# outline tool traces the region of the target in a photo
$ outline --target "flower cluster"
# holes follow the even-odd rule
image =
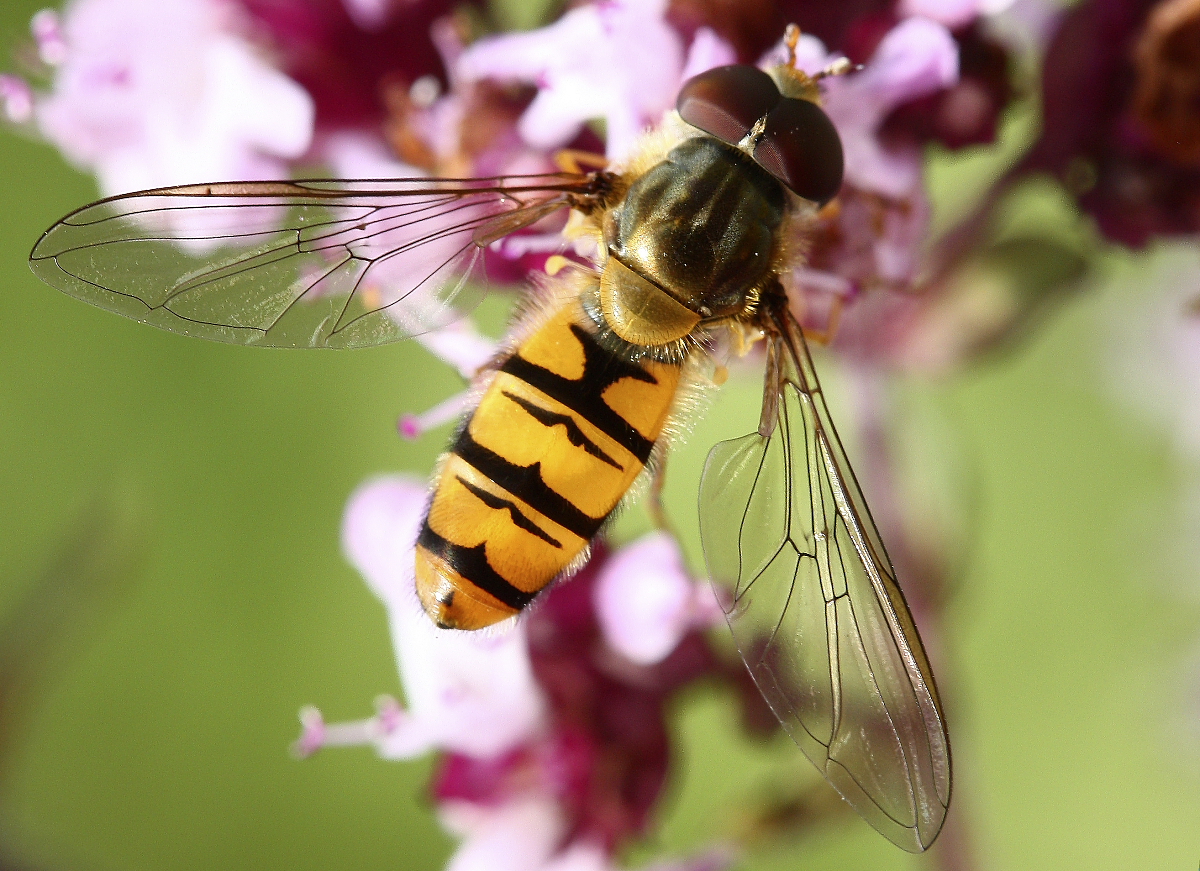
[[[443,2],[261,2],[257,0],[77,0],[62,17],[44,12],[34,22],[41,76],[52,82],[46,93],[13,76],[0,78],[0,95],[10,118],[28,121],[78,165],[96,174],[105,195],[170,183],[286,176],[293,169],[322,164],[343,177],[463,176],[552,170],[554,151],[566,147],[602,152],[616,162],[669,110],[684,79],[725,63],[777,61],[783,21],[757,22],[754,31],[712,10],[660,1],[583,4],[539,31],[474,38],[470,22]],[[813,73],[840,55],[818,37],[843,41],[839,48],[866,69],[827,83],[826,107],[843,137],[847,156],[846,183],[838,208],[825,215],[806,268],[796,278],[797,293],[835,294],[847,300],[866,289],[910,287],[930,214],[922,183],[920,146],[934,139],[954,146],[989,140],[1007,97],[1002,48],[980,34],[980,3],[880,3],[871,14],[833,13],[824,4],[801,3],[782,11],[806,31],[798,62]],[[545,254],[527,246],[491,270],[510,279],[544,263]]]
[[[1002,0],[884,0],[837,4],[816,0],[734,4],[684,0],[601,0],[578,3],[540,29],[519,33],[486,33],[485,19],[440,0],[74,0],[60,13],[45,10],[32,21],[33,46],[21,75],[0,74],[0,102],[9,121],[35,130],[111,194],[155,186],[226,179],[266,179],[321,170],[351,179],[553,172],[558,149],[587,150],[618,166],[671,107],[682,82],[715,65],[780,62],[784,24],[796,22],[804,35],[794,49],[797,66],[814,74],[847,57],[851,71],[822,81],[823,104],[845,146],[845,181],[839,196],[819,213],[801,265],[786,279],[797,317],[816,332],[842,323],[835,349],[860,361],[947,366],[1019,322],[1019,313],[987,320],[940,280],[979,237],[999,193],[1033,173],[1054,172],[1109,238],[1132,245],[1200,228],[1200,130],[1194,109],[1200,71],[1194,47],[1200,16],[1195,0],[1084,0],[1060,18],[1031,1],[1010,6]],[[554,587],[515,626],[478,635],[438,631],[422,613],[412,588],[412,548],[427,492],[420,483],[391,478],[366,485],[352,498],[345,523],[346,552],[388,609],[407,705],[385,700],[372,719],[327,725],[315,710],[306,711],[298,752],[369,741],[388,759],[441,753],[432,789],[443,823],[462,838],[452,869],[607,869],[619,847],[645,832],[672,763],[664,707],[675,692],[703,678],[746,684],[707,644],[703,630],[717,622],[721,609],[709,589],[687,575],[675,541],[662,532],[615,550],[601,541],[580,573]],[[1020,46],[998,15],[1046,40],[1043,133],[934,263],[927,260],[931,207],[924,176],[925,151],[990,143],[1014,92],[1008,71]],[[518,281],[564,248],[561,234],[540,224],[486,250],[490,276]],[[426,347],[469,378],[493,356],[496,347],[464,323],[421,337]],[[411,438],[464,412],[465,394],[401,422]],[[723,868],[733,853],[718,847],[675,868]]]
[[[264,179],[287,175],[292,162],[306,153],[312,139],[313,99],[295,81],[266,61],[250,42],[236,33],[235,10],[210,0],[80,0],[61,21],[52,11],[40,14],[33,23],[40,59],[53,70],[53,89],[32,99],[28,111],[8,100],[8,115],[30,114],[40,132],[78,166],[96,174],[102,193],[111,194],[187,181],[222,178]]]
[[[412,551],[427,497],[423,482],[391,477],[364,485],[350,500],[344,527],[345,551],[388,610],[408,707],[383,699],[375,717],[356,723],[326,724],[315,709],[305,710],[297,752],[304,756],[327,746],[370,743],[387,759],[407,759],[434,749],[442,754],[431,789],[444,825],[464,839],[449,866],[456,870],[609,869],[615,850],[646,831],[652,810],[664,787],[671,759],[665,708],[677,691],[702,679],[740,679],[710,647],[702,631],[724,618],[710,587],[689,577],[674,539],[657,532],[614,552],[599,542],[590,562],[573,578],[556,586],[520,621],[489,632],[467,633],[436,629],[421,609],[414,592]],[[733,853],[717,848],[675,867],[693,869],[723,868]]]
[[[1058,175],[1107,238],[1131,246],[1142,246],[1155,237],[1196,234],[1200,229],[1200,128],[1196,108],[1200,87],[1200,6],[1190,0],[1091,0],[1075,5],[1063,19],[1046,51],[1042,92],[1044,119],[1042,135],[1018,168],[1017,173],[1048,171]]]

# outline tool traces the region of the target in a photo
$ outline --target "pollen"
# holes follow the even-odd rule
[[[549,257],[545,264],[544,270],[547,275],[554,276],[566,268],[570,266],[572,262],[564,256],[555,254]]]

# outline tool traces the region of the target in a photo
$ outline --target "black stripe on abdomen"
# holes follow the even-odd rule
[[[500,369],[518,378],[574,411],[630,451],[643,465],[648,461],[654,442],[641,434],[625,419],[603,401],[603,392],[618,381],[629,378],[652,384],[658,383],[654,376],[635,362],[610,353],[600,346],[592,335],[580,326],[572,324],[570,330],[582,346],[584,357],[584,371],[581,379],[569,379],[521,357],[519,351],[508,359]]]
[[[449,541],[432,530],[426,520],[416,543],[433,555],[442,559],[459,575],[506,605],[516,610],[524,609],[536,595],[518,589],[496,571],[487,560],[484,542],[469,548]]]
[[[469,425],[462,430],[452,449],[455,454],[473,467],[484,477],[523,501],[536,511],[586,541],[595,536],[605,518],[593,518],[583,512],[573,503],[549,487],[541,476],[541,462],[536,462],[529,466],[518,466],[472,439]]]
[[[585,452],[620,471],[624,471],[623,467],[585,434],[574,418],[567,414],[551,411],[508,391],[502,391],[502,395],[521,407],[535,420],[548,429],[558,426],[564,427],[566,437],[571,445],[582,448]]]
[[[496,510],[506,510],[509,514],[510,520],[514,526],[539,538],[551,546],[561,549],[563,545],[539,527],[523,513],[515,503],[480,488],[460,476],[456,476],[456,480],[486,506]]]

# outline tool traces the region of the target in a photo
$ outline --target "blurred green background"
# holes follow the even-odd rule
[[[402,470],[426,476],[446,432],[407,445],[394,434],[398,415],[426,407],[459,387],[456,377],[415,345],[342,353],[289,353],[220,346],[158,332],[76,302],[39,283],[24,265],[29,248],[46,225],[96,195],[91,180],[68,168],[50,147],[7,132],[0,139],[0,264],[8,313],[0,347],[0,679],[7,707],[0,711],[0,865],[50,871],[441,868],[452,847],[423,795],[428,763],[382,763],[367,749],[329,751],[301,763],[287,754],[301,705],[317,703],[331,721],[369,716],[374,695],[399,692],[382,608],[342,558],[338,538],[342,507],[353,488],[371,475]],[[1145,294],[1146,259],[1113,255],[1089,293],[1055,314],[1028,342],[951,379],[901,385],[954,429],[978,479],[974,542],[946,617],[946,684],[956,765],[955,806],[978,867],[988,869],[1192,869],[1200,862],[1200,759],[1195,652],[1200,633],[1200,566],[1170,560],[1182,468],[1164,436],[1129,418],[1102,377],[1106,313]],[[681,775],[668,795],[654,852],[698,847],[773,766],[797,761],[789,747],[757,748],[739,738],[730,699],[693,695],[680,708]],[[936,856],[909,857],[854,819],[826,832],[747,856],[745,869],[937,868]],[[673,463],[669,500],[679,526],[692,529],[696,477],[709,444],[744,431],[755,388],[749,381],[728,390]],[[11,50],[39,3],[9,0],[0,11],[0,48]],[[1197,252],[1178,246],[1148,258],[1194,265]],[[102,590],[64,609],[59,588]],[[30,660],[22,642],[43,634],[55,641]]]

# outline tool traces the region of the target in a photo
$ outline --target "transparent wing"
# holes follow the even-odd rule
[[[700,488],[701,535],[709,573],[733,593],[727,617],[740,653],[762,693],[787,732],[842,796],[875,828],[903,849],[919,853],[930,846],[942,827],[951,794],[950,754],[943,714],[927,659],[890,563],[832,425],[802,335],[789,316],[771,341],[764,413],[759,432],[716,445],[708,457]]]
[[[382,344],[434,329],[455,319],[483,293],[479,285],[467,280],[488,244],[590,194],[599,176],[548,175],[487,179],[410,179],[379,181],[242,182],[165,188],[105,199],[68,215],[46,232],[31,252],[30,265],[39,278],[71,295],[120,314],[170,331],[231,343],[289,347],[350,347]]]

